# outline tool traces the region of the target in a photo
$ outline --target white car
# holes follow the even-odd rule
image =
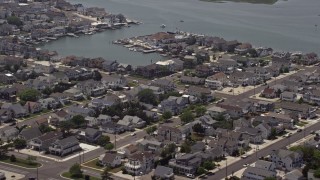
[[[132,133],[131,136],[135,136],[136,134],[137,133]]]
[[[190,178],[194,178],[195,176],[192,174],[186,174],[186,176]]]

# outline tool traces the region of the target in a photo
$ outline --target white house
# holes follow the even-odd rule
[[[276,167],[280,169],[285,169],[289,171],[293,170],[294,168],[301,167],[303,161],[302,156],[300,153],[287,150],[283,149],[279,149],[274,151],[273,151],[270,156],[272,162],[275,163]]]

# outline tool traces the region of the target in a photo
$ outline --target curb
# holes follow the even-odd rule
[[[72,180],[74,180],[63,176],[62,177],[62,172],[60,175],[60,177],[64,179]]]
[[[30,169],[34,170],[38,168],[40,168],[44,165],[40,163],[39,162],[40,166],[36,168],[29,168],[17,165],[13,164],[0,161],[0,163],[1,163],[13,166],[25,169]]]

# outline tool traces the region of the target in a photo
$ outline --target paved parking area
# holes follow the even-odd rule
[[[25,176],[21,174],[10,172],[12,171],[0,170],[0,172],[3,172],[5,174],[6,180],[16,180],[23,179]]]

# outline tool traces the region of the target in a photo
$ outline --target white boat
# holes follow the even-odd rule
[[[164,28],[167,26],[164,24],[163,24],[159,27]]]

